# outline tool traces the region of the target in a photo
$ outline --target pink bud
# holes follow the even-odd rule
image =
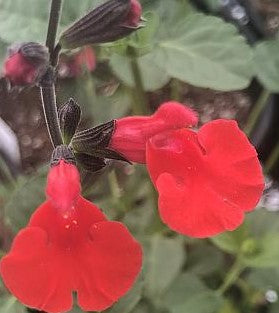
[[[138,27],[141,17],[142,12],[142,8],[140,3],[136,0],[131,0],[131,6],[127,16],[125,19],[125,23],[123,24],[124,26],[133,27]]]
[[[44,74],[48,64],[49,56],[47,48],[37,43],[27,43],[17,44],[9,48],[9,54],[4,63],[3,74],[9,81],[13,86],[21,86],[32,85],[38,82],[39,78]]]
[[[84,69],[91,72],[95,70],[96,66],[96,58],[94,50],[91,47],[87,46],[81,50],[77,53],[69,56],[65,54],[60,55],[60,60],[58,66],[58,73],[59,77],[64,78],[68,78],[77,77],[82,75],[84,71]]]
[[[118,152],[131,161],[139,163],[146,163],[146,158],[145,154],[147,141],[156,134],[170,130],[195,126],[197,124],[198,120],[197,114],[189,108],[177,102],[167,102],[160,106],[158,110],[152,116],[135,116],[127,117],[117,120],[114,132],[110,141],[109,148]]]
[[[63,160],[60,160],[58,164],[52,167],[49,172],[46,193],[49,199],[55,207],[59,208],[63,212],[69,210],[75,203],[80,193],[80,180],[79,173],[77,169],[74,164],[67,163]]]
[[[3,73],[6,78],[10,81],[12,85],[19,85],[21,86],[28,85],[35,81],[36,75],[37,75],[36,71],[36,67],[32,64],[24,57],[22,56],[20,52],[17,52],[17,53],[11,56],[5,60]]]

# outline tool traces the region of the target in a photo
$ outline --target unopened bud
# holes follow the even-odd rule
[[[260,248],[256,240],[254,239],[247,239],[242,243],[241,247],[241,251],[245,256],[250,257],[257,255],[260,251]]]
[[[142,11],[140,3],[136,0],[111,0],[94,9],[75,23],[63,33],[60,39],[60,45],[64,48],[74,48],[89,44],[104,43],[114,41],[124,37],[144,26],[140,24]]]
[[[46,71],[49,61],[49,56],[48,49],[44,46],[38,43],[29,42],[27,43],[21,43],[12,45],[8,50],[8,56],[4,62],[3,73],[4,77],[9,81],[12,86],[22,86],[33,85],[37,83]]]
[[[80,107],[74,99],[70,98],[66,103],[62,105],[58,112],[60,124],[61,131],[63,138],[64,144],[69,145],[75,133],[80,121],[81,115],[81,111]]]

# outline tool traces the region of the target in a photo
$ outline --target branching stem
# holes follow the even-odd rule
[[[41,98],[46,122],[50,138],[54,147],[62,144],[63,142],[59,124],[56,101],[55,83],[55,76],[53,66],[55,66],[57,62],[58,54],[57,49],[55,46],[56,41],[56,37],[60,16],[62,4],[62,0],[52,0],[49,21],[46,43],[46,45],[49,49],[50,57],[50,66],[46,73],[41,81]]]
[[[242,272],[244,269],[240,255],[239,257],[238,255],[234,263],[231,268],[228,272],[225,278],[223,283],[217,291],[217,292],[219,295],[223,295],[231,285],[233,285],[239,277],[239,276]]]

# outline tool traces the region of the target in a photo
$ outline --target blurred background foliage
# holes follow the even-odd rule
[[[268,100],[273,93],[279,92],[279,41],[277,35],[279,24],[279,1],[254,1],[255,8],[262,16],[268,35],[252,45],[240,34],[235,26],[215,16],[221,2],[217,0],[208,0],[207,4],[212,14],[206,15],[199,11],[186,0],[142,0],[146,27],[127,38],[111,44],[89,47],[90,53],[77,62],[77,56],[84,51],[64,51],[58,70],[59,77],[57,87],[59,105],[71,97],[75,98],[83,109],[83,118],[80,129],[130,114],[151,114],[162,102],[172,99],[186,103],[200,113],[200,125],[212,119],[221,118],[235,118],[254,142],[258,142],[255,134]],[[106,313],[279,313],[279,205],[277,185],[278,151],[278,137],[260,139],[270,140],[272,149],[259,149],[261,161],[266,165],[267,189],[258,209],[247,216],[245,223],[237,230],[204,241],[177,235],[160,222],[157,212],[157,197],[144,166],[111,162],[104,172],[92,174],[82,171],[83,194],[95,203],[112,219],[124,222],[133,234],[143,244],[145,257],[142,274],[131,291]],[[14,152],[7,153],[8,141],[0,134],[0,215],[0,251],[1,257],[9,248],[13,237],[28,221],[31,214],[45,198],[44,192],[46,176],[51,149],[44,122],[37,88],[24,90],[19,93],[8,93],[1,86],[0,91],[0,116],[17,135],[21,156],[20,165],[15,161],[9,161]],[[0,60],[2,64],[8,46],[13,42],[26,41],[45,41],[49,7],[49,0],[0,0]],[[103,1],[89,0],[65,0],[61,22],[61,30],[90,9]],[[36,312],[22,306],[0,283],[0,312],[11,313]],[[81,312],[77,307],[71,313]],[[263,126],[270,127],[267,119]],[[255,146],[263,147],[261,141]]]

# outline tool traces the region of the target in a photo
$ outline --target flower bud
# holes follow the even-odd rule
[[[49,60],[49,56],[48,49],[44,46],[40,44],[32,42],[27,43],[23,43],[12,45],[8,50],[8,55],[4,63],[3,74],[5,78],[9,81],[12,86],[22,86],[33,85],[37,83],[46,71],[48,64]]]
[[[198,118],[195,112],[185,106],[176,102],[167,102],[160,106],[158,110],[152,116],[135,116],[127,117],[117,120],[116,121],[115,129],[110,142],[109,147],[110,149],[118,152],[124,156],[129,160],[133,162],[142,163],[146,163],[146,144],[148,139],[159,133],[170,130],[194,126],[198,123]]]
[[[61,131],[64,143],[67,145],[70,143],[75,133],[81,118],[81,111],[80,107],[74,99],[70,98],[65,104],[61,106],[58,113],[60,124]]]
[[[96,66],[96,58],[94,50],[91,47],[87,46],[78,52],[74,54],[69,55],[65,54],[60,55],[59,59],[58,70],[58,76],[61,78],[74,78],[82,75],[85,71],[85,70],[91,72],[95,70]]]
[[[111,0],[94,9],[75,23],[63,33],[60,39],[60,45],[64,48],[73,48],[80,47],[87,44],[91,44],[104,43],[114,41],[124,37],[144,26],[140,24],[142,11],[140,3],[136,0]]]

